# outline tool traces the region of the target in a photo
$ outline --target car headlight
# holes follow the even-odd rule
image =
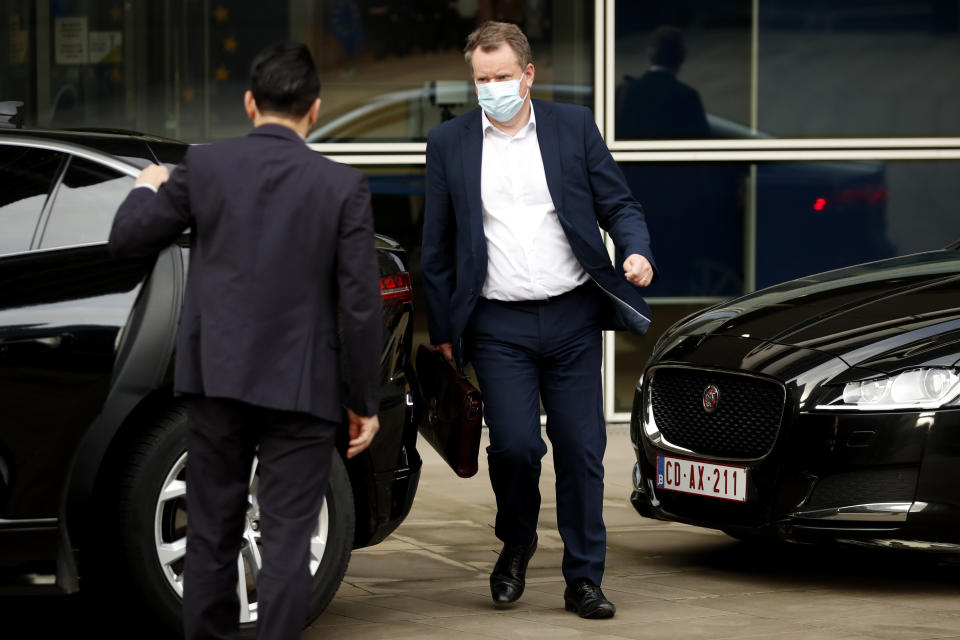
[[[954,402],[960,399],[960,374],[953,368],[932,367],[909,370],[885,377],[847,383],[831,402],[817,407],[823,409],[881,410],[920,409],[935,409]]]

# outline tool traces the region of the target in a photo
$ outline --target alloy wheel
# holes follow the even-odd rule
[[[186,490],[186,467],[187,455],[185,451],[177,460],[164,479],[156,502],[154,534],[157,559],[167,582],[179,598],[183,597],[183,572],[187,535]],[[257,618],[256,580],[262,566],[260,549],[261,541],[258,494],[259,474],[259,461],[255,458],[251,469],[247,510],[241,550],[237,560],[238,568],[237,592],[240,602],[240,622],[255,622]],[[326,548],[330,526],[327,504],[325,500],[310,545],[310,575],[316,575]]]

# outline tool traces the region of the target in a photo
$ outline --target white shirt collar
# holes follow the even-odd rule
[[[528,123],[517,132],[514,137],[518,136],[525,132],[536,128],[536,119],[532,101],[531,99],[530,104],[530,115]],[[495,127],[492,121],[488,117],[481,107],[482,128],[484,135],[491,129],[503,135],[507,135]]]

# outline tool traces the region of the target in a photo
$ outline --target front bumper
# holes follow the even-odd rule
[[[674,456],[678,453],[648,436],[643,427],[642,396],[638,389],[631,424],[631,435],[637,455],[630,501],[641,516],[753,535],[764,535],[797,542],[832,540],[939,550],[960,550],[960,409],[931,412],[871,413],[787,413],[776,442],[770,453],[760,459],[736,463],[749,468],[748,501],[741,503],[659,489],[656,485],[657,455]],[[731,462],[690,452],[684,455],[711,463],[727,464]]]

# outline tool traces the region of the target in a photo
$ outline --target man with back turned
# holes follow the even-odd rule
[[[497,503],[496,534],[504,546],[490,579],[492,599],[500,606],[517,601],[524,589],[526,567],[537,546],[540,461],[547,451],[540,430],[540,400],[547,411],[547,434],[553,444],[559,531],[564,543],[565,607],[585,618],[610,618],[616,610],[600,589],[605,559],[605,530],[602,517],[603,477],[602,459],[606,442],[600,370],[602,355],[601,329],[622,328],[643,334],[649,325],[650,312],[639,291],[656,277],[645,219],[597,129],[589,109],[530,99],[535,72],[528,40],[516,25],[489,21],[469,36],[465,50],[482,107],[443,124],[430,132],[427,145],[427,190],[422,258],[431,342],[460,367],[472,360],[484,398],[484,416],[489,429],[488,467]],[[609,231],[621,256],[616,270],[610,261],[599,227]]]
[[[244,108],[256,128],[245,137],[192,147],[171,175],[161,166],[146,167],[116,215],[109,242],[116,255],[147,255],[163,249],[189,228],[191,235],[190,264],[177,345],[174,391],[184,397],[188,416],[187,504],[189,524],[184,574],[184,627],[186,639],[235,638],[239,621],[238,566],[252,464],[258,456],[262,569],[257,578],[259,638],[300,638],[313,580],[308,567],[310,538],[317,525],[342,416],[338,322],[339,309],[347,387],[348,458],[367,448],[378,429],[378,365],[381,306],[369,190],[363,173],[325,159],[305,146],[304,137],[318,117],[320,83],[311,54],[303,44],[279,43],[263,50],[251,65],[251,88],[244,96]]]

